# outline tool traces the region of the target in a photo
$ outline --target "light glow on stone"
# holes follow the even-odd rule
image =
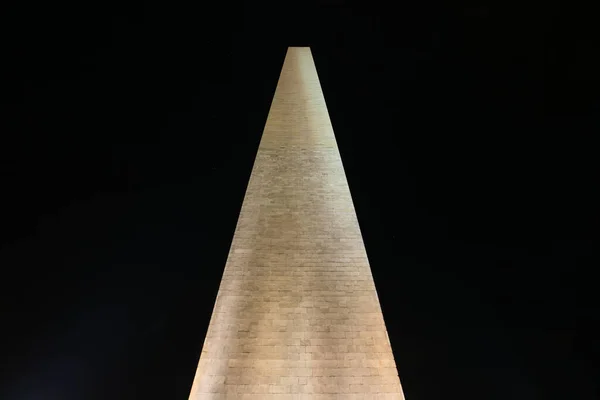
[[[404,399],[402,391],[356,215],[310,48],[293,46],[288,50],[261,141],[230,250],[189,399],[194,400],[237,399]]]

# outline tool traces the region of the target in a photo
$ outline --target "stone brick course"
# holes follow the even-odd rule
[[[289,48],[287,54],[253,168],[221,283],[190,396],[190,400],[241,399],[312,399],[404,399],[354,208],[322,92],[309,48]]]

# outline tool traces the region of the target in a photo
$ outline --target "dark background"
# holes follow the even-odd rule
[[[2,93],[7,117],[2,128],[1,290],[2,342],[2,399],[187,399],[251,168],[288,45],[310,45],[312,49],[350,185],[406,397],[410,400],[451,398],[474,399],[597,399],[599,336],[594,254],[598,235],[597,154],[599,49],[593,11],[563,2],[493,1],[356,3],[322,2],[221,4],[93,3],[19,4],[5,13],[4,62],[9,68]]]

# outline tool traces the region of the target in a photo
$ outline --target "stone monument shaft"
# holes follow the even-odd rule
[[[290,47],[287,52],[245,196],[190,395],[190,400],[237,399],[403,399],[402,390],[352,200],[310,48]]]

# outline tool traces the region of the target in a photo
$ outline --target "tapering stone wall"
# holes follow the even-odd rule
[[[190,400],[219,399],[404,399],[355,212],[323,95],[309,48],[289,48],[286,57],[248,186],[190,396]]]

